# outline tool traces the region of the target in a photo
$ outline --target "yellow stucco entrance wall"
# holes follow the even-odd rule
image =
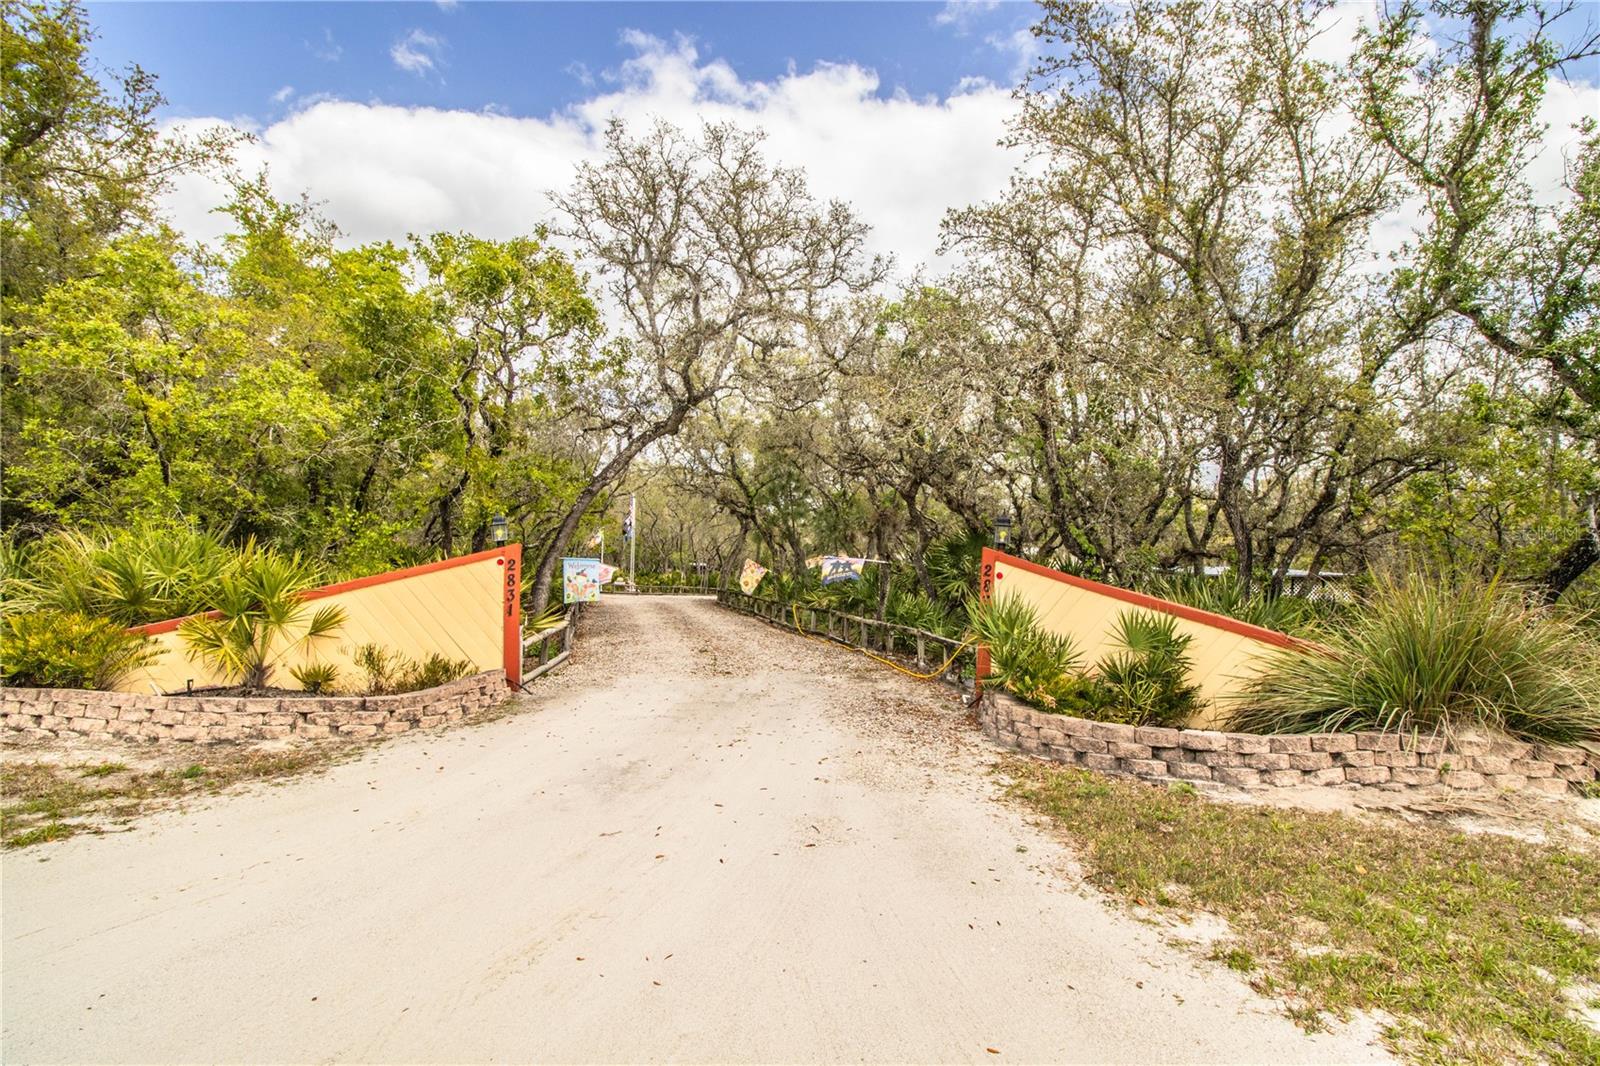
[[[1199,687],[1207,705],[1189,724],[1197,728],[1217,728],[1228,711],[1223,699],[1260,670],[1263,658],[1275,650],[1301,644],[1290,636],[1184,605],[1069,575],[987,548],[982,558],[982,598],[1017,596],[1031,607],[1046,630],[1070,637],[1087,666],[1114,648],[1113,633],[1123,611],[1147,610],[1174,616],[1178,633],[1192,637],[1188,650],[1193,663],[1189,679]],[[987,655],[980,656],[980,676],[987,665]]]
[[[339,671],[338,688],[352,688],[366,679],[352,661],[358,649],[369,642],[420,661],[435,653],[454,660],[469,659],[478,672],[504,668],[511,685],[520,682],[520,544],[318,588],[306,593],[306,619],[318,608],[334,604],[344,610],[346,621],[337,633],[306,648],[276,648],[271,684],[278,688],[299,689],[290,669],[311,661],[334,665]],[[130,675],[117,687],[124,692],[170,693],[228,683],[190,655],[178,631],[180,618],[141,627],[159,651],[152,664]]]

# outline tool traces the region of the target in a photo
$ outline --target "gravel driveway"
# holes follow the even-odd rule
[[[906,679],[857,655],[782,633],[702,599],[615,598],[591,611],[573,664],[534,685],[523,712],[476,728],[398,738],[324,774],[155,815],[127,832],[7,853],[3,862],[3,1056],[6,1061],[446,1062],[605,1061],[1341,1062],[1385,1057],[1357,1034],[1306,1036],[1226,969],[1165,943],[1161,932],[1109,909],[1074,880],[1065,849],[996,797],[989,752],[950,689]]]

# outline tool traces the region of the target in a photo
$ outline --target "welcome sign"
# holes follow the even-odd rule
[[[602,582],[602,564],[597,558],[563,558],[563,599],[565,603],[593,603],[599,601]]]

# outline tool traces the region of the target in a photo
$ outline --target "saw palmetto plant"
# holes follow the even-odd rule
[[[178,629],[192,656],[247,690],[267,687],[275,665],[287,655],[331,636],[343,626],[346,616],[341,608],[329,605],[312,610],[303,595],[319,581],[318,567],[297,554],[287,555],[267,550],[248,552],[218,580],[210,613],[185,620]]]

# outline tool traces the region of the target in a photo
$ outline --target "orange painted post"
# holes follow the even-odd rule
[[[518,689],[521,683],[522,646],[520,599],[521,561],[522,547],[520,543],[512,543],[500,549],[505,572],[503,581],[504,607],[504,621],[503,646],[504,666],[508,687]]]
[[[983,603],[991,602],[995,576],[995,564],[998,553],[993,548],[984,547],[981,554],[979,600]],[[988,676],[990,669],[990,656],[988,647],[980,642],[977,649],[975,668],[974,695],[982,697],[982,681]]]

